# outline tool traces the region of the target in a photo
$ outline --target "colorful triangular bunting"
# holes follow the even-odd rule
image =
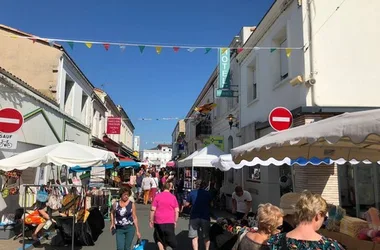
[[[178,52],[180,48],[178,47],[173,47],[174,52]]]
[[[15,39],[19,37],[18,36],[12,35],[10,37]]]
[[[227,50],[229,48],[221,48],[221,53],[224,54]]]
[[[158,54],[160,54],[162,50],[162,47],[161,46],[156,46],[158,47],[155,47],[157,55]]]
[[[71,42],[67,42],[67,43],[70,47],[72,50],[74,47],[74,42],[70,41]]]
[[[121,45],[119,46],[121,51],[124,52],[126,48],[126,46],[125,45]]]
[[[211,48],[205,48],[205,54],[208,54],[211,50]]]
[[[142,52],[143,54],[143,52],[145,48],[145,46],[143,45],[139,45],[141,46],[138,46],[141,54]]]
[[[189,52],[193,52],[197,49],[195,48],[188,48],[187,51]]]
[[[270,51],[270,53],[272,53],[278,49],[274,48],[271,48]]]
[[[286,56],[289,57],[291,56],[292,50],[291,48],[287,48],[285,50],[286,52]]]
[[[107,52],[109,50],[110,44],[106,43],[104,43],[103,46]]]
[[[92,43],[88,42],[86,42],[85,45],[90,49],[92,47]]]
[[[244,49],[242,48],[238,48],[237,51],[238,54],[242,52]]]

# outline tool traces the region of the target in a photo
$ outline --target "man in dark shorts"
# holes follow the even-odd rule
[[[184,206],[192,206],[191,208],[189,226],[189,237],[192,241],[193,250],[198,250],[198,231],[202,232],[206,250],[209,250],[210,246],[209,232],[210,228],[210,215],[211,197],[209,192],[205,190],[207,183],[203,181],[199,180],[196,183],[196,189],[191,191]]]
[[[172,185],[169,181],[163,185],[163,192],[159,193],[155,198],[152,205],[150,215],[150,227],[155,229],[154,232],[154,240],[158,246],[159,250],[164,250],[168,246],[175,250],[177,246],[177,242],[175,233],[175,229],[178,218],[179,209],[177,199],[170,191]]]

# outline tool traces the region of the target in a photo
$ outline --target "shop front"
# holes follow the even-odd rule
[[[294,191],[300,192],[305,189],[322,195],[330,205],[326,229],[323,234],[341,241],[349,249],[376,249],[380,246],[375,243],[380,242],[377,236],[380,229],[379,210],[378,172],[380,127],[378,120],[380,116],[380,110],[372,110],[344,114],[298,127],[287,131],[272,133],[266,136],[231,150],[234,162],[251,161],[257,157],[263,160],[271,158],[279,160],[287,157],[301,161],[308,161],[308,159],[318,159],[323,163],[319,166],[310,166],[302,167],[292,164],[293,182]]]

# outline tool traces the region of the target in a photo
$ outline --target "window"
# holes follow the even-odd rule
[[[256,72],[257,72],[255,67],[252,67],[249,72],[250,72],[250,76],[248,79],[248,84],[247,99],[248,103],[249,103],[257,99],[258,98],[257,87],[257,76]]]
[[[87,107],[88,95],[87,95],[83,92],[82,91],[82,95],[81,110],[81,119],[82,117],[81,121],[85,124],[87,125],[88,121],[87,123]]]
[[[73,115],[73,108],[72,110],[73,102],[73,93],[74,81],[67,75],[66,74],[65,89],[64,106],[64,108],[65,112],[71,115]]]
[[[280,74],[281,80],[282,80],[288,77],[288,57],[287,57],[285,48],[287,48],[287,40],[286,38],[280,43],[280,47],[285,49],[281,49],[280,52]]]
[[[260,167],[260,165],[252,167],[250,167],[248,169],[248,180],[255,182],[260,182],[261,178]]]

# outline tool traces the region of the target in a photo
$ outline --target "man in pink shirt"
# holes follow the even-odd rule
[[[155,229],[153,234],[155,242],[158,246],[159,250],[165,250],[168,245],[174,250],[176,249],[177,243],[175,233],[175,229],[179,214],[179,209],[177,200],[175,196],[170,193],[171,183],[165,183],[163,186],[163,192],[157,194],[154,200],[151,208],[150,217],[150,227]]]

